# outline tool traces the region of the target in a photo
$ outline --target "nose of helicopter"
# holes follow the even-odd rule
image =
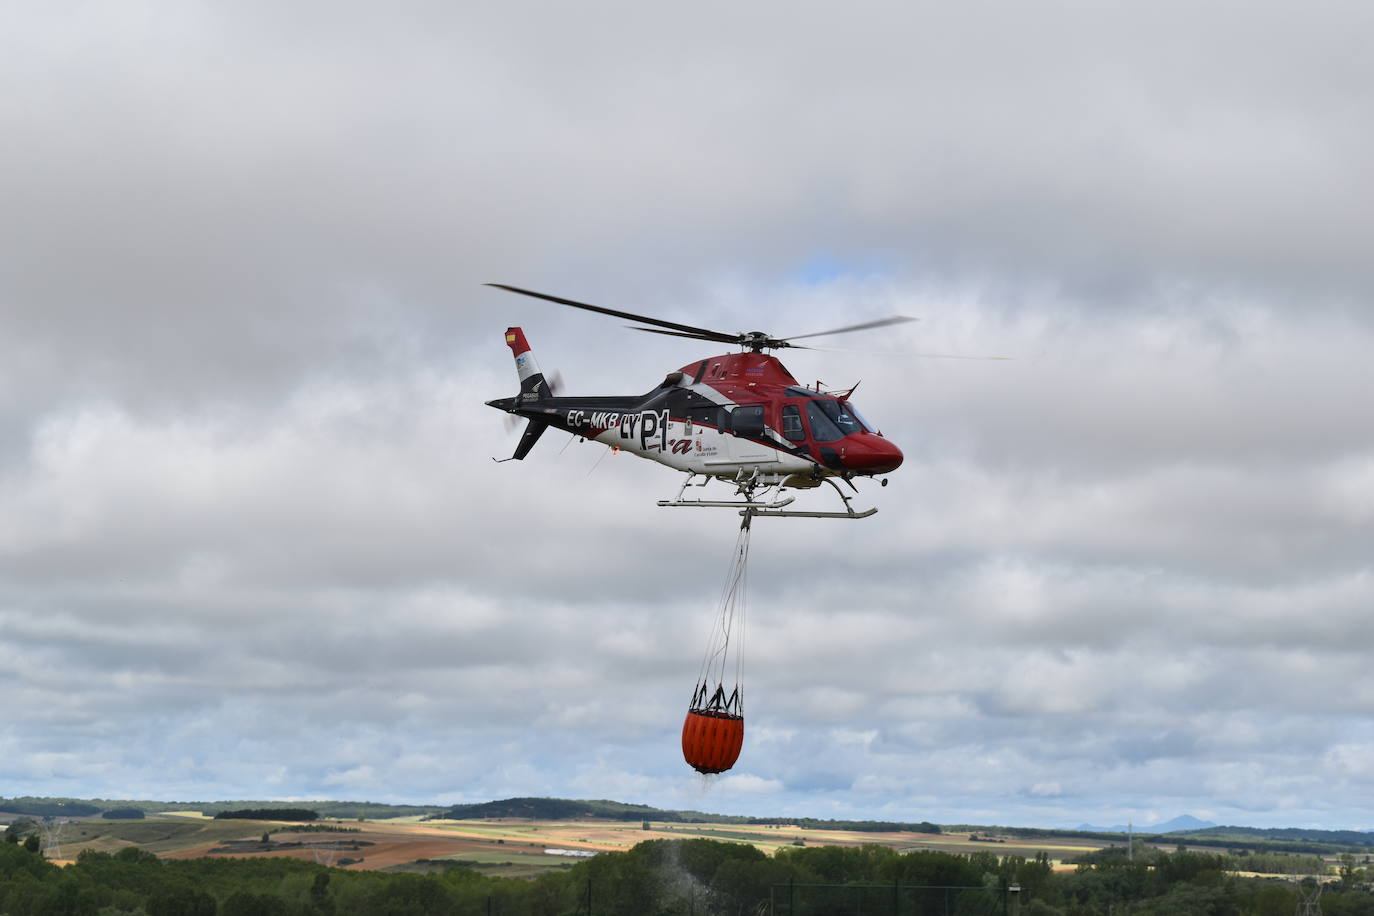
[[[870,433],[862,433],[846,438],[842,461],[845,467],[851,470],[866,474],[882,474],[892,472],[902,464],[904,457],[900,449],[886,438]]]

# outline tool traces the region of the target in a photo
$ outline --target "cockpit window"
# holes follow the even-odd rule
[[[807,412],[813,439],[817,442],[828,442],[838,440],[845,435],[831,418],[830,413],[821,406],[827,402],[811,400],[807,402]]]
[[[833,441],[849,434],[867,431],[868,427],[858,417],[856,412],[850,409],[847,403],[829,399],[808,401],[808,414],[811,424],[813,436],[818,442]]]
[[[843,410],[854,418],[858,423],[861,431],[873,432],[877,432],[876,428],[861,414],[855,406],[852,401],[845,401],[842,406]]]
[[[782,412],[783,436],[790,441],[798,442],[805,440],[805,433],[803,429],[800,411],[796,405],[783,405]]]

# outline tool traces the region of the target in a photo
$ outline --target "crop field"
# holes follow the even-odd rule
[[[576,853],[625,850],[645,840],[701,838],[750,844],[769,854],[788,846],[877,844],[903,851],[932,850],[964,854],[978,851],[1032,857],[1043,851],[1057,863],[1103,845],[1092,840],[1064,837],[1025,839],[1010,837],[972,839],[966,834],[821,830],[782,825],[696,824],[591,820],[538,821],[518,819],[425,821],[415,817],[363,822],[337,821],[329,824],[341,829],[322,832],[300,830],[291,823],[234,819],[216,820],[191,812],[170,813],[141,820],[78,819],[64,825],[60,838],[63,859],[70,860],[86,849],[111,852],[134,845],[166,858],[286,856],[354,869],[407,870],[444,867],[444,863],[460,864],[493,875],[520,877],[568,867],[579,860]]]

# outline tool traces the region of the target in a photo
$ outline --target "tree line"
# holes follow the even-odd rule
[[[274,821],[296,821],[307,822],[319,820],[320,816],[319,812],[311,809],[299,808],[256,808],[221,811],[214,815],[215,819],[240,819]]]
[[[17,798],[0,798],[0,811],[34,817],[87,817],[100,814],[104,808],[97,805],[75,800],[26,797]]]

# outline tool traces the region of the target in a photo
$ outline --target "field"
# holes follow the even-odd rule
[[[518,819],[423,821],[414,817],[362,822],[333,821],[328,832],[305,831],[290,823],[249,820],[214,820],[189,812],[169,813],[140,820],[82,819],[64,824],[60,836],[62,858],[69,861],[85,849],[113,852],[134,845],[165,858],[288,856],[352,869],[431,870],[459,864],[493,875],[523,877],[573,865],[582,856],[602,851],[625,850],[644,840],[699,838],[752,844],[767,853],[791,845],[883,845],[902,851],[922,849],[959,853],[986,851],[999,855],[1017,854],[1032,857],[1043,850],[1057,863],[1103,845],[1096,841],[1065,837],[1025,840],[1011,837],[974,840],[967,834],[817,830],[790,826],[718,824],[647,823],[597,820],[541,821]]]

